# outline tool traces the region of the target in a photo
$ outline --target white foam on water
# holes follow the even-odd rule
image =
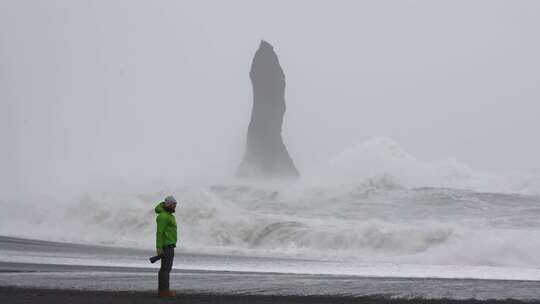
[[[389,138],[376,138],[345,151],[327,163],[308,170],[300,182],[267,185],[259,183],[233,180],[213,185],[193,185],[152,193],[114,192],[90,192],[68,202],[0,200],[1,215],[0,234],[49,240],[133,247],[152,249],[154,245],[155,227],[154,207],[166,194],[173,193],[180,202],[178,213],[180,248],[191,252],[220,253],[231,255],[306,258],[319,260],[321,267],[309,266],[323,273],[401,276],[453,276],[482,278],[537,279],[540,265],[540,202],[539,179],[535,177],[501,177],[478,173],[454,160],[429,163],[418,161]],[[356,265],[349,271],[342,265]]]

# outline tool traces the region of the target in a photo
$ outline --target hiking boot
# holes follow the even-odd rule
[[[169,298],[171,297],[175,297],[176,295],[177,294],[173,291],[167,290],[165,291],[159,291],[159,297]]]

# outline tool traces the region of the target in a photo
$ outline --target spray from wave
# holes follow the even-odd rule
[[[195,252],[222,252],[227,254],[296,257],[312,259],[401,264],[521,267],[538,268],[540,257],[536,254],[540,249],[540,199],[534,179],[523,180],[496,178],[486,174],[480,175],[454,160],[432,163],[420,162],[406,152],[394,141],[384,138],[376,138],[344,152],[325,165],[311,170],[300,183],[270,185],[236,181],[214,185],[184,186],[172,191],[181,203],[178,212],[180,248]],[[153,248],[155,219],[153,208],[170,191],[152,193],[88,193],[73,202],[67,202],[54,210],[48,210],[48,204],[26,206],[24,201],[15,209],[12,201],[3,201],[0,234],[55,240]],[[21,217],[20,207],[32,209]]]

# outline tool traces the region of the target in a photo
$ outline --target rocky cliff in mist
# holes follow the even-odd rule
[[[284,179],[296,178],[300,176],[283,142],[282,131],[283,118],[286,110],[284,94],[285,94],[285,76],[272,46],[265,41],[261,41],[259,48],[256,52],[252,64],[250,74],[253,90],[253,105],[250,123],[248,129],[245,155],[237,171],[237,176],[261,179]]]

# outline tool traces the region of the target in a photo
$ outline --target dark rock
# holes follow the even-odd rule
[[[279,62],[278,58],[271,45],[265,41],[261,41],[259,48],[255,54],[252,64],[250,73],[253,89],[253,105],[251,119],[248,129],[246,151],[242,162],[237,172],[237,176],[261,179],[296,178],[300,176],[283,142],[282,135],[282,127],[285,110],[285,76]]]

